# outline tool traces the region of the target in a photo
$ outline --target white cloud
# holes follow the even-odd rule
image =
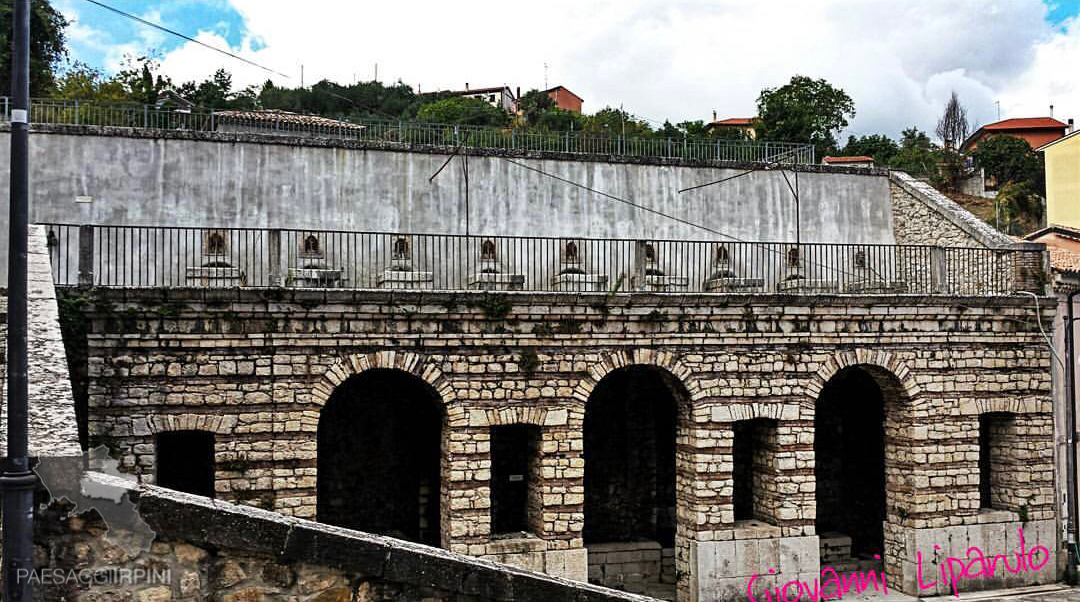
[[[911,0],[901,3],[876,0],[827,0],[753,3],[730,0],[603,0],[596,2],[553,0],[544,3],[468,2],[378,2],[230,0],[245,20],[249,38],[233,52],[294,76],[290,81],[273,75],[278,84],[297,85],[302,64],[307,85],[326,77],[344,83],[371,78],[376,62],[381,81],[401,80],[425,90],[506,84],[524,89],[543,86],[545,62],[550,85],[564,84],[585,98],[587,112],[617,104],[652,120],[708,119],[714,109],[722,116],[751,116],[761,88],[781,85],[795,73],[825,78],[853,96],[858,113],[849,132],[896,134],[913,124],[931,132],[951,90],[956,90],[974,123],[996,119],[995,99],[1001,101],[1002,117],[1045,114],[1052,99],[1058,116],[1080,114],[1080,88],[1073,73],[1080,62],[1080,18],[1069,21],[1063,31],[1045,23],[1045,6],[1036,2],[952,0]],[[175,81],[203,78],[222,65],[232,72],[237,85],[259,84],[271,75],[189,43],[168,54],[163,64]],[[225,47],[216,24],[206,23],[197,39]],[[253,52],[255,37],[266,45]]]

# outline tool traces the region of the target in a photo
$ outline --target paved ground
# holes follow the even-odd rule
[[[963,593],[957,597],[952,595],[935,597],[918,598],[895,592],[891,592],[887,595],[881,593],[871,594],[865,593],[860,595],[848,594],[843,597],[843,602],[957,602],[1080,602],[1080,587],[1071,587],[1063,585],[1053,585],[1003,590]]]
[[[1005,590],[974,593],[960,596],[960,601],[979,602],[1015,601],[1020,602],[1080,602],[1080,587],[1072,587],[1059,585],[1040,588],[1025,588],[1017,590]],[[935,602],[944,602],[951,597],[929,598]]]

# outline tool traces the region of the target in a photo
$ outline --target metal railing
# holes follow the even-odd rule
[[[46,224],[55,282],[61,286],[255,288],[278,287],[352,289],[622,292],[643,291],[662,293],[703,292],[727,293],[1008,295],[1021,290],[1043,292],[1042,251],[894,245],[557,238],[327,231],[277,229],[154,227]]]
[[[796,143],[722,140],[698,141],[670,138],[641,138],[617,136],[591,132],[543,132],[517,127],[504,128],[405,121],[370,120],[305,122],[300,115],[238,115],[219,111],[157,108],[153,105],[90,102],[64,99],[32,99],[29,118],[31,123],[130,127],[144,129],[236,132],[429,145],[451,149],[459,147],[667,159],[680,159],[710,162],[728,161],[812,164],[816,163],[813,145]],[[0,96],[0,122],[10,122],[10,98]]]

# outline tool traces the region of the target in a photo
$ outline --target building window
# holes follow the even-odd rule
[[[214,498],[214,434],[206,431],[183,430],[158,433],[155,439],[156,463],[156,482],[159,486],[187,493]]]
[[[768,419],[752,419],[734,422],[733,427],[734,436],[733,445],[733,490],[734,517],[735,521],[758,520],[774,524],[776,520],[775,512],[779,499],[776,480],[775,458],[776,452],[776,421]]]
[[[980,507],[984,509],[1013,509],[1009,497],[1009,482],[1021,468],[1012,459],[1009,444],[1014,424],[1014,415],[1006,412],[990,412],[979,415],[979,491]]]
[[[491,449],[491,524],[492,534],[540,533],[541,529],[541,498],[539,494],[540,470],[540,427],[533,425],[505,425],[492,428]]]

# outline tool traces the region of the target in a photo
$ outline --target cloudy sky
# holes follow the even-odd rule
[[[275,75],[116,15],[83,0],[51,0],[74,23],[67,29],[72,57],[109,72],[116,70],[126,54],[155,53],[174,80],[202,79],[220,66],[230,70],[239,85],[260,84],[268,78],[281,85],[298,86],[302,65],[305,85],[325,78],[344,83],[373,79],[377,67],[379,81],[401,81],[421,90],[507,85],[526,89],[561,83],[584,98],[586,112],[619,105],[650,121],[694,119],[752,115],[760,89],[784,84],[794,73],[826,79],[853,97],[857,114],[846,134],[885,133],[894,136],[911,124],[931,132],[951,91],[956,90],[974,126],[1001,118],[1048,115],[1052,103],[1056,118],[1080,117],[1080,0],[586,0],[550,0],[528,3],[461,0],[366,2],[332,0],[102,0],[116,7],[250,59],[285,75]]]

